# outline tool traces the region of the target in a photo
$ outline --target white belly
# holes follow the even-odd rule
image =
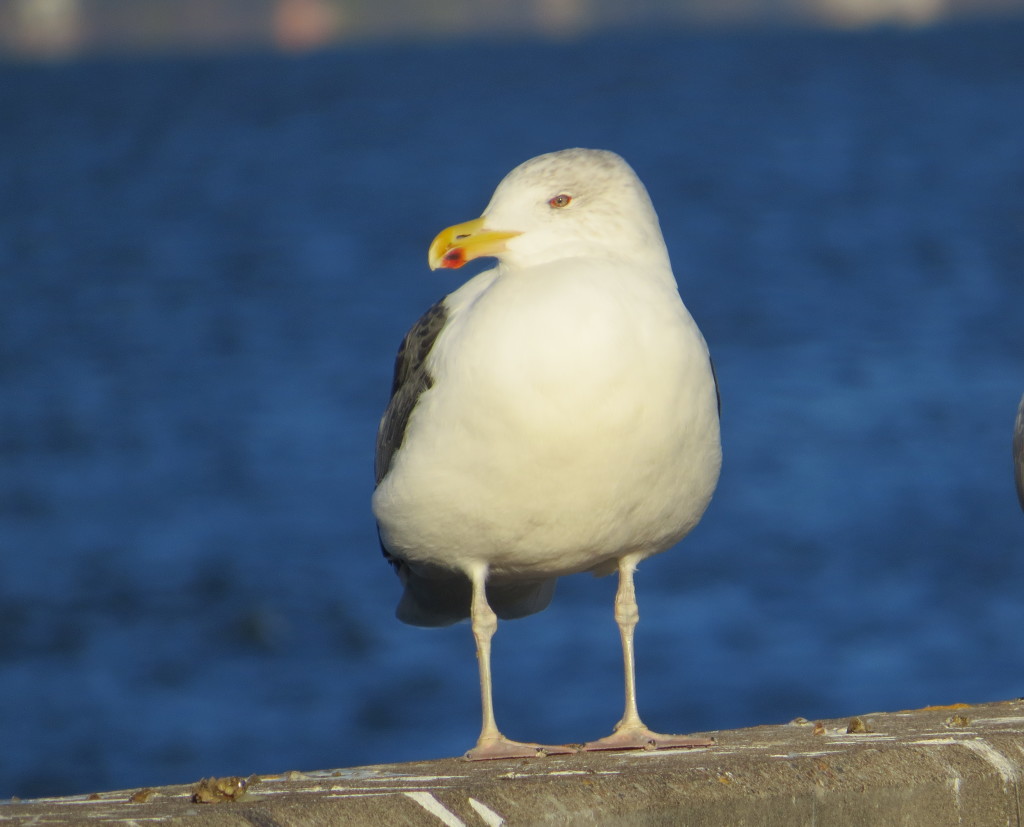
[[[714,381],[705,343],[674,290],[657,283],[623,284],[621,273],[607,273],[612,289],[594,290],[594,282],[607,274],[588,272],[587,278],[547,284],[541,303],[529,285],[496,283],[442,332],[428,362],[437,382],[422,396],[389,472],[374,495],[373,507],[388,549],[411,562],[462,570],[471,563],[486,562],[493,580],[557,576],[596,568],[626,553],[654,554],[674,544],[700,520],[717,482],[721,457]]]

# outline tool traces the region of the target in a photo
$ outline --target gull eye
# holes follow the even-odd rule
[[[552,197],[548,202],[549,206],[556,209],[564,208],[570,204],[573,196],[563,193]]]

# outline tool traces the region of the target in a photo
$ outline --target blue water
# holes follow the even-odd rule
[[[57,793],[455,755],[471,745],[479,728],[476,665],[468,626],[423,631],[392,619],[399,586],[381,558],[369,509],[375,425],[386,401],[394,352],[408,324],[466,273],[429,273],[425,247],[440,227],[476,216],[507,169],[538,153],[575,145],[616,149],[636,167],[658,209],[685,300],[709,339],[722,388],[725,461],[721,486],[703,522],[679,548],[645,563],[639,575],[639,704],[653,728],[692,731],[1021,695],[1024,690],[1024,521],[1011,482],[1010,431],[1024,383],[1024,23],[846,34],[784,32],[609,36],[580,42],[503,42],[363,47],[313,56],[106,60],[51,66],[0,66],[0,796]],[[513,738],[575,742],[606,734],[621,712],[620,653],[610,605],[615,582],[582,575],[564,580],[548,612],[501,626],[495,641],[498,721]]]

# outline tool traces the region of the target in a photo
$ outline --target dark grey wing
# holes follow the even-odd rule
[[[396,612],[398,619],[407,624],[426,627],[437,627],[450,625],[470,616],[472,591],[470,581],[460,574],[414,571],[403,561],[391,559],[405,588]],[[507,621],[543,611],[550,604],[555,590],[557,579],[543,581],[517,582],[505,584],[486,584],[487,602],[499,618]]]
[[[715,385],[716,397],[718,413],[720,418],[721,412],[721,401],[720,390],[716,372],[713,361],[709,358],[712,374]]]
[[[428,309],[406,334],[399,348],[395,363],[391,396],[380,423],[376,442],[375,477],[377,486],[388,472],[394,455],[402,444],[411,414],[421,394],[432,386],[433,378],[426,368],[426,359],[447,319],[447,310],[442,299]],[[469,605],[469,583],[467,578],[440,571],[437,578],[429,580],[413,572],[406,561],[390,552],[383,542],[378,526],[378,535],[383,556],[393,567],[404,586],[404,594],[398,610],[399,619],[416,625],[433,626],[448,625],[461,619],[463,604]]]
[[[446,306],[442,300],[431,306],[413,326],[403,339],[396,358],[391,397],[380,423],[376,444],[375,467],[375,484],[379,484],[389,469],[393,456],[402,443],[410,416],[421,394],[433,385],[433,380],[426,368],[425,361],[448,317]]]
[[[1022,509],[1024,509],[1024,397],[1023,395],[1018,410],[1015,425],[1012,450],[1015,468],[1015,478],[1017,491]]]

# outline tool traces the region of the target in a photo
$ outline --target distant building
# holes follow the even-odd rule
[[[256,47],[300,51],[361,39],[422,39],[507,34],[548,37],[576,37],[594,31],[625,28],[788,24],[854,27],[884,24],[921,25],[958,17],[1024,15],[1024,0],[632,0],[627,5],[615,0],[393,0],[372,3],[365,0],[0,0],[0,54],[37,58],[61,58],[85,52],[190,51]]]
[[[277,0],[272,17],[273,38],[277,46],[285,51],[300,51],[323,46],[338,39],[342,34],[344,20],[341,6],[321,0]]]
[[[6,46],[16,53],[44,56],[58,57],[70,54],[78,50],[82,39],[82,12],[80,0],[13,0],[4,28],[8,33]]]
[[[947,0],[802,0],[808,16],[831,25],[858,27],[882,23],[912,25],[923,25],[934,22],[947,14],[950,4]]]

